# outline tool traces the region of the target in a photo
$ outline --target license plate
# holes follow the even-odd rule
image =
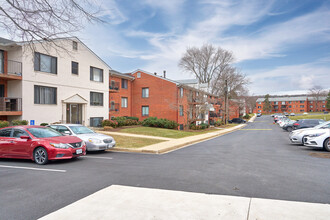
[[[82,154],[82,149],[78,149],[77,151],[76,149],[76,154]]]

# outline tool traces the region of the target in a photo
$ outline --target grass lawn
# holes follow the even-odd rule
[[[176,139],[190,136],[207,133],[209,132],[216,131],[213,129],[198,131],[183,131],[168,129],[161,128],[147,127],[136,127],[134,128],[125,128],[120,130],[119,132],[136,134],[154,136],[170,138],[174,138]]]
[[[309,114],[309,115],[293,116],[288,117],[293,120],[306,119],[322,119],[327,121],[330,120],[330,114]]]
[[[118,135],[110,135],[115,139],[116,143],[116,147],[129,148],[139,148],[150,145],[162,142],[164,142],[164,140],[160,140],[147,138],[141,138],[133,137]]]

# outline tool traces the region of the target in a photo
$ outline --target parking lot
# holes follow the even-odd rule
[[[327,170],[330,166],[330,159],[314,157],[311,153],[329,154],[325,152],[291,144],[288,138],[288,133],[272,123],[272,118],[268,116],[262,116],[238,131],[184,148],[167,154],[158,155],[106,152],[96,153],[90,153],[83,157],[71,160],[51,162],[44,166],[39,166],[28,160],[0,159],[0,213],[1,219],[36,219],[61,208],[106,187],[114,184],[140,187],[166,189],[214,194],[276,199],[307,202],[330,203],[330,195],[329,186],[330,174]],[[105,209],[112,204],[104,204]]]

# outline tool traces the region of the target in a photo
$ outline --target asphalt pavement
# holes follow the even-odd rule
[[[0,159],[0,219],[36,219],[61,208],[104,188],[113,185],[121,185],[213,194],[275,199],[307,202],[330,203],[330,192],[329,188],[330,178],[330,159],[312,157],[308,153],[317,152],[324,153],[324,152],[290,144],[288,133],[273,124],[271,116],[262,116],[238,131],[162,155],[157,155],[111,152],[92,153],[78,159],[52,162],[45,166],[39,166],[28,160]],[[104,204],[105,209],[112,204]]]

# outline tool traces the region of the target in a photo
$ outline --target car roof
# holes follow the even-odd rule
[[[80,124],[53,124],[48,126],[53,126],[51,125],[56,126],[84,126]]]
[[[3,127],[6,128],[17,128],[21,129],[36,128],[45,128],[45,126],[30,125],[17,125],[19,126],[15,126]]]

